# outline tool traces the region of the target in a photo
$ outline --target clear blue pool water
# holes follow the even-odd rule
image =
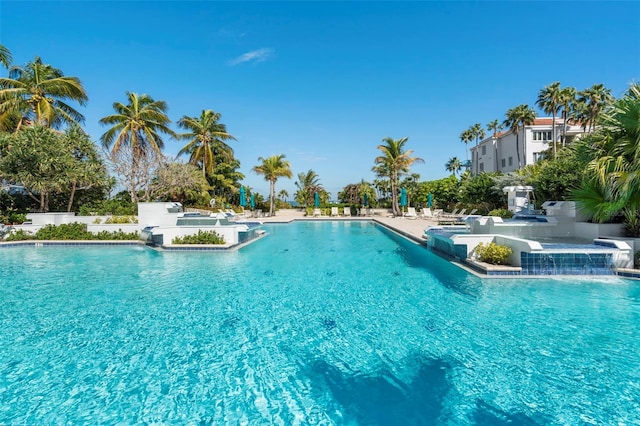
[[[0,424],[334,424],[338,425],[473,424],[635,424],[640,416],[640,282],[617,279],[480,280],[424,249],[368,222],[302,222],[289,225],[264,226],[270,235],[234,253],[159,253],[140,247],[76,248],[16,248],[0,250]]]

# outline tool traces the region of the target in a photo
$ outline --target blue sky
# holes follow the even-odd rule
[[[333,198],[346,184],[375,179],[371,169],[383,137],[409,137],[407,147],[426,162],[412,167],[424,181],[446,177],[445,162],[453,156],[466,160],[467,152],[458,135],[475,122],[484,125],[494,119],[503,120],[506,110],[522,103],[534,106],[539,89],[554,81],[580,90],[601,82],[619,97],[633,81],[640,81],[640,2],[435,2],[342,2],[92,1],[0,1],[0,42],[12,51],[15,64],[24,64],[37,55],[68,75],[80,77],[90,97],[87,107],[79,109],[86,116],[85,128],[96,142],[105,130],[97,120],[113,112],[112,102],[125,100],[125,91],[146,93],[169,104],[169,115],[174,122],[184,115],[195,116],[207,108],[223,114],[221,120],[238,140],[231,144],[246,176],[244,183],[266,196],[269,184],[250,170],[260,158],[283,153],[292,165],[295,179],[279,179],[276,190],[285,189],[293,196],[296,173],[314,169]],[[166,139],[166,153],[177,154],[183,143]]]

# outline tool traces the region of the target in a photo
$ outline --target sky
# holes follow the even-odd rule
[[[259,163],[258,158],[284,154],[290,163],[294,179],[279,178],[275,190],[286,190],[293,197],[297,174],[313,169],[334,200],[345,185],[376,179],[371,170],[383,139],[408,137],[406,148],[425,161],[411,168],[424,181],[447,177],[445,163],[454,156],[464,161],[470,155],[458,135],[476,122],[485,125],[495,119],[503,121],[507,110],[522,103],[534,107],[539,90],[554,81],[581,90],[601,82],[617,97],[621,96],[631,83],[640,81],[640,2],[476,1],[349,2],[189,1],[0,1],[0,43],[11,50],[14,64],[23,65],[37,57],[82,81],[90,100],[85,107],[75,105],[85,118],[84,128],[97,144],[105,129],[98,121],[113,112],[113,102],[126,102],[125,92],[145,93],[168,104],[174,130],[181,132],[175,124],[182,116],[199,116],[203,109],[214,109],[237,141],[230,142],[246,178],[241,182],[267,197],[270,184],[250,170]],[[165,137],[165,153],[175,156],[185,143]]]

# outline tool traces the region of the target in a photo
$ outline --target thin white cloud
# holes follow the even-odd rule
[[[230,61],[229,64],[232,66],[247,62],[252,62],[254,63],[263,62],[272,57],[274,52],[273,49],[267,48],[262,48],[256,50],[245,53]]]

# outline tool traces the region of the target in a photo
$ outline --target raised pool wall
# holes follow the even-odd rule
[[[595,239],[592,247],[586,249],[582,247],[573,248],[569,246],[556,248],[545,248],[538,242],[510,236],[482,234],[457,234],[449,236],[433,234],[429,234],[428,245],[433,249],[453,257],[464,263],[473,256],[473,252],[479,243],[494,243],[510,247],[513,251],[507,261],[508,265],[522,268],[520,275],[613,275],[613,268],[633,268],[633,250],[626,242],[617,240]]]

